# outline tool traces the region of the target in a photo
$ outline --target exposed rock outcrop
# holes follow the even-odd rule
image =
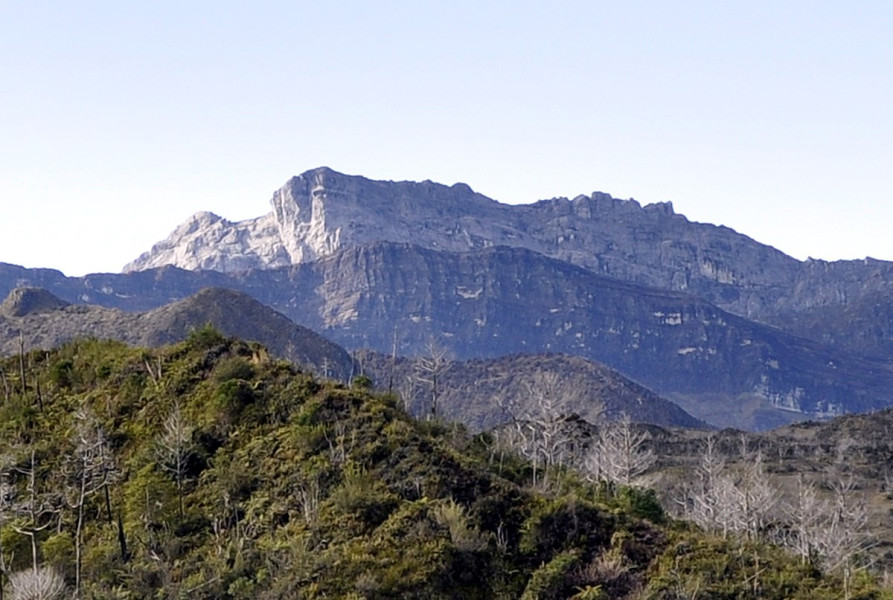
[[[599,192],[571,199],[559,198],[518,206],[502,204],[477,193],[464,184],[446,186],[427,181],[419,183],[375,181],[319,168],[293,178],[272,196],[272,212],[257,219],[232,223],[209,213],[199,213],[148,252],[125,267],[126,272],[170,265],[188,269],[211,269],[224,272],[274,268],[316,260],[340,250],[382,241],[413,244],[434,250],[460,252],[500,245],[529,249],[616,279],[697,295],[732,312],[765,321],[787,312],[848,303],[866,293],[893,293],[893,264],[881,261],[801,262],[725,227],[692,222],[674,212],[670,202],[642,206],[634,200],[621,200]]]

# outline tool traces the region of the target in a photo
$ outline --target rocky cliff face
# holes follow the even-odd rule
[[[323,167],[295,177],[273,195],[271,213],[254,220],[232,223],[209,213],[200,213],[178,228],[170,237],[124,268],[128,272],[174,264],[185,269],[211,269],[229,273],[256,268],[274,268],[317,260],[344,249],[382,241],[414,244],[431,250],[461,252],[502,245],[532,250],[609,277],[643,285],[691,293],[734,313],[765,321],[781,314],[819,307],[845,304],[867,293],[893,293],[893,264],[881,261],[801,262],[725,227],[690,222],[667,203],[640,206],[635,200],[620,200],[599,192],[569,200],[560,198],[519,206],[502,205],[459,183],[450,187],[430,182],[385,182],[341,174]]]
[[[461,253],[436,251],[403,244],[382,243],[345,249],[322,259],[288,267],[226,274],[212,271],[191,272],[170,267],[121,275],[104,274],[47,281],[47,272],[34,275],[61,298],[140,310],[150,303],[165,303],[209,285],[238,289],[349,349],[370,348],[389,354],[396,334],[401,355],[423,353],[426,342],[433,336],[452,349],[457,358],[499,357],[506,354],[560,352],[602,362],[681,405],[692,414],[716,425],[763,428],[795,420],[888,406],[893,374],[888,364],[834,350],[727,312],[695,296],[625,283],[532,251],[504,246]],[[17,282],[29,273],[8,268]]]

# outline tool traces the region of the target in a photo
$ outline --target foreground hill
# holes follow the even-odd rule
[[[226,339],[204,327],[183,343],[154,350],[136,349],[110,342],[84,341],[1,361],[5,393],[0,409],[0,447],[3,493],[0,497],[1,582],[14,594],[23,581],[54,581],[62,595],[104,598],[188,597],[193,599],[354,598],[508,598],[647,599],[764,597],[797,599],[888,598],[868,577],[850,579],[845,593],[841,581],[770,547],[736,539],[714,539],[680,523],[669,523],[649,493],[631,488],[587,485],[572,474],[555,471],[546,479],[484,437],[470,438],[456,427],[413,421],[395,406],[393,398],[320,382],[270,358],[260,346]]]
[[[219,288],[207,288],[185,299],[145,312],[135,313],[89,305],[71,305],[40,288],[16,288],[0,306],[0,355],[12,355],[26,348],[51,348],[79,337],[101,338],[154,347],[183,340],[194,330],[209,323],[226,334],[261,342],[277,358],[289,360],[326,378],[347,381],[363,367],[369,375],[376,375],[376,364],[383,370],[392,363],[371,352],[363,352],[363,365],[357,365],[343,349],[242,293]],[[609,368],[574,357],[528,355],[483,362],[454,363],[443,383],[450,394],[445,398],[442,416],[465,424],[474,430],[485,429],[505,421],[505,411],[494,401],[494,386],[500,384],[507,393],[506,400],[523,402],[536,373],[548,370],[580,384],[574,397],[556,406],[596,421],[604,410],[610,418],[627,413],[639,421],[665,426],[697,427],[705,425],[673,404],[631,382]],[[411,373],[413,361],[400,358],[395,373],[402,385]],[[420,404],[410,400],[409,406],[417,412],[423,411]],[[380,383],[385,381],[384,371],[380,371]],[[413,391],[399,388],[410,397]]]

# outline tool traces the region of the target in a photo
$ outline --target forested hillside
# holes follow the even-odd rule
[[[350,388],[312,378],[288,363],[273,360],[261,346],[224,338],[213,329],[203,328],[178,345],[149,350],[93,340],[75,341],[55,351],[35,351],[0,361],[0,575],[3,598],[369,598],[575,598],[579,599],[786,598],[893,598],[864,571],[851,578],[845,590],[838,574],[823,574],[815,562],[738,536],[716,537],[666,517],[651,492],[605,482],[589,483],[568,470],[523,461],[488,435],[470,436],[460,427],[437,421],[416,422],[399,409],[397,397],[370,393],[367,380],[359,377]]]

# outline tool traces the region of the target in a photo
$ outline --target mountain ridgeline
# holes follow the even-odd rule
[[[0,265],[0,294],[24,285],[45,288],[64,301],[137,311],[152,310],[214,286],[239,290],[299,324],[318,332],[351,351],[366,348],[386,354],[418,355],[435,338],[460,359],[481,359],[521,353],[562,353],[604,363],[714,425],[762,429],[798,420],[887,407],[893,382],[893,264],[880,261],[800,262],[725,227],[690,222],[667,203],[644,206],[600,193],[518,206],[500,204],[462,185],[374,181],[321,168],[296,176],[274,195],[270,214],[235,224],[208,212],[196,215],[119,274],[97,274],[71,279],[58,272]]]
[[[801,262],[728,228],[689,221],[667,202],[643,206],[599,192],[571,199],[557,198],[528,205],[505,205],[473,191],[465,184],[446,186],[435,183],[376,181],[319,167],[293,178],[273,195],[271,212],[259,218],[233,223],[211,213],[198,213],[153,248],[125,267],[125,272],[172,265],[191,270],[206,269],[229,272],[280,267],[314,261],[344,249],[380,242],[407,243],[441,251],[466,252],[496,246],[523,248],[585,268],[595,273],[645,286],[690,293],[734,313],[763,320],[788,311],[848,303],[869,293],[893,291],[893,264],[876,260],[827,262],[812,260]]]

